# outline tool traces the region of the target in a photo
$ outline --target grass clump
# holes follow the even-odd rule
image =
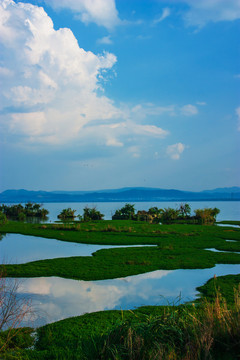
[[[228,306],[226,302],[218,292],[214,302],[210,302],[206,300],[199,306],[165,307],[163,313],[157,316],[147,316],[143,321],[129,320],[117,326],[110,331],[99,354],[99,359],[128,360],[174,359],[194,360],[203,359],[239,359],[240,331],[240,287],[235,295],[235,302],[233,306]]]
[[[0,359],[9,360],[24,360],[29,359],[28,355],[25,353],[25,349],[28,349],[34,345],[34,335],[33,337],[34,330],[31,328],[19,328],[17,329],[13,329],[2,331],[0,331]]]
[[[147,306],[131,311],[120,311],[116,310],[99,312],[68,319],[44,326],[37,330],[37,340],[34,350],[25,351],[26,359],[55,359],[108,360],[204,360],[234,360],[239,359],[240,329],[240,288],[235,291],[235,299],[233,303],[228,304],[218,291],[215,298],[212,302],[205,298],[198,304],[189,304],[177,306]]]

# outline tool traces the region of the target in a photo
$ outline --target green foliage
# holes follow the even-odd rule
[[[7,219],[6,215],[2,212],[0,210],[0,225],[3,225],[7,223]]]
[[[130,220],[132,219],[135,213],[135,205],[134,205],[127,203],[125,206],[118,210],[117,209],[115,213],[112,217],[113,220],[119,220],[117,219],[128,220],[128,219]]]
[[[165,224],[169,224],[174,222],[180,215],[180,210],[171,208],[165,208],[161,216],[161,222]]]
[[[28,359],[27,355],[25,354],[23,350],[28,348],[34,345],[34,338],[32,335],[34,331],[32,328],[19,328],[15,329],[9,329],[5,331],[0,332],[0,359],[13,360]]]
[[[75,220],[73,219],[77,216],[75,214],[76,210],[72,210],[71,208],[66,208],[68,209],[63,209],[59,215],[57,217],[62,220]]]
[[[90,208],[87,207],[87,205],[84,209],[84,213],[82,219],[83,217],[83,221],[88,222],[88,221],[103,220],[104,215],[97,210],[96,207]]]
[[[129,319],[114,327],[109,333],[100,352],[102,355],[101,359],[120,359],[133,360],[144,359],[148,360],[153,359],[187,359],[191,360],[204,359],[222,359],[226,357],[233,359],[239,355],[240,325],[240,305],[238,300],[233,306],[229,307],[219,293],[212,304],[206,301],[197,307],[183,306],[176,308],[165,308],[163,313],[157,316],[147,316],[143,322],[136,318]]]
[[[6,215],[7,218],[18,220],[22,221],[26,219],[26,217],[35,217],[45,219],[49,213],[47,209],[41,208],[42,205],[34,203],[28,202],[24,206],[20,204],[14,205],[9,206],[4,204],[0,206],[0,212],[1,212]]]
[[[181,217],[185,218],[190,216],[191,214],[191,208],[189,204],[185,203],[186,204],[180,204],[179,211]]]
[[[227,221],[221,221],[217,223],[219,224],[234,225],[240,226],[240,221],[234,220],[236,221],[229,220],[225,220]]]
[[[216,221],[216,217],[220,212],[221,211],[217,208],[206,208],[202,209],[198,209],[194,210],[195,214],[195,218],[199,224],[214,224]]]
[[[210,301],[214,301],[215,300],[218,293],[220,292],[223,297],[227,300],[228,304],[233,304],[236,299],[236,294],[240,295],[238,289],[240,285],[240,274],[237,275],[229,275],[217,277],[215,277],[207,281],[204,285],[197,288],[197,289],[201,294],[201,296],[206,298]]]
[[[113,220],[120,219],[124,220],[131,219],[137,221],[144,221],[149,223],[158,224],[158,223],[171,224],[177,222],[185,221],[194,223],[196,221],[190,217],[191,209],[189,204],[181,204],[179,209],[167,208],[163,209],[155,207],[151,207],[148,211],[143,210],[139,210],[136,215],[135,212],[134,205],[126,204],[123,208],[116,211],[112,218]]]
[[[20,212],[18,215],[18,220],[21,221],[25,221],[26,219],[26,214],[24,212]]]
[[[164,224],[183,223],[190,223],[195,224],[193,223],[204,225],[214,224],[216,221],[216,216],[219,214],[220,210],[216,208],[211,208],[199,209],[195,210],[195,216],[191,216],[191,208],[189,204],[185,203],[186,204],[180,204],[179,208],[175,209],[170,207],[162,209],[158,209],[157,207],[150,208],[148,212],[144,211],[138,211],[137,215],[132,218],[135,220],[142,221],[146,221],[150,223],[158,223],[160,222]]]

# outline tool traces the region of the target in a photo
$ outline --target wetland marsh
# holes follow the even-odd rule
[[[36,327],[51,323],[45,327],[40,327],[37,331],[45,336],[50,325],[57,343],[58,330],[65,334],[61,322],[54,322],[63,319],[69,332],[73,316],[77,316],[74,321],[80,324],[82,318],[91,323],[99,322],[99,315],[101,327],[107,325],[110,317],[111,327],[115,321],[120,321],[118,309],[122,311],[122,316],[129,318],[126,310],[141,311],[149,315],[160,311],[168,305],[180,305],[201,299],[201,294],[212,296],[214,287],[208,279],[218,276],[224,295],[233,302],[233,290],[239,283],[240,263],[240,229],[236,227],[214,225],[210,226],[183,224],[160,225],[128,220],[107,220],[87,222],[31,224],[22,222],[8,222],[0,227],[3,238],[0,242],[0,246],[9,241],[9,248],[15,251],[11,255],[6,248],[5,258],[11,258],[11,264],[7,260],[4,266],[9,283],[18,277],[20,281],[17,296],[30,298],[37,315],[31,325]],[[76,358],[74,354],[68,357],[64,351],[64,358]],[[84,334],[78,328],[81,338]],[[56,353],[63,350],[55,349]],[[41,358],[45,358],[42,351]],[[239,224],[236,220],[233,225]],[[53,359],[59,357],[54,355]]]

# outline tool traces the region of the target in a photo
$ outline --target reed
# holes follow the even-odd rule
[[[158,316],[146,316],[145,320],[140,322],[132,319],[125,322],[112,329],[106,338],[99,355],[99,359],[126,360],[151,360],[155,359],[172,360],[225,359],[237,359],[240,340],[240,286],[235,292],[235,301],[233,305],[228,306],[224,298],[218,292],[214,302],[210,302],[205,300],[199,305],[172,307],[165,307],[164,312]]]

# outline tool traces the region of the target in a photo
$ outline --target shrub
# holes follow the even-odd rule
[[[177,209],[169,208],[165,208],[162,214],[161,215],[161,219],[162,223],[168,223],[166,224],[173,223],[179,217],[180,213],[181,212]]]
[[[0,211],[0,225],[3,225],[7,223],[7,218],[5,214]]]
[[[103,220],[104,215],[97,210],[96,207],[90,208],[88,208],[87,205],[84,209],[84,213],[82,219],[83,217],[83,221],[99,220]]]
[[[193,212],[195,212],[195,218],[199,224],[214,224],[216,221],[216,217],[219,213],[221,211],[217,208],[206,208],[202,209],[197,209]]]
[[[129,220],[133,219],[133,218],[135,214],[135,205],[132,205],[128,203],[124,205],[125,206],[118,210],[117,209],[115,213],[112,217],[113,220]]]
[[[76,210],[72,210],[71,208],[66,208],[68,209],[63,209],[59,215],[58,216],[59,219],[66,220],[70,219],[73,220],[76,216],[75,214]]]

